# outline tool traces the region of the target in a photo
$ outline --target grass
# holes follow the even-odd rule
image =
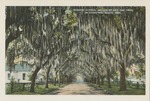
[[[57,92],[56,91],[60,88],[65,86],[65,84],[62,84],[59,88],[59,85],[53,86],[55,85],[49,84],[49,88],[45,88],[45,85],[37,85],[35,88],[35,92],[30,92],[29,89],[27,90],[14,92],[14,93],[10,95],[41,95],[46,94],[44,95],[48,94],[52,94],[50,95],[57,94]]]
[[[107,87],[109,86],[105,83],[103,86],[102,84],[100,88],[104,90],[104,92],[107,92],[105,91],[110,92],[114,95],[145,95],[145,89],[141,88],[137,89],[132,87],[127,87],[127,90],[125,91],[121,91],[119,90],[119,86],[115,85],[111,85],[113,86],[110,88]],[[95,88],[95,89],[99,89],[98,85],[94,84],[88,84],[91,86]]]
[[[95,89],[103,89],[104,93],[108,94],[106,93],[107,92],[105,91],[110,92],[114,95],[145,95],[145,89],[143,88],[136,89],[136,88],[135,86],[129,87],[128,86],[126,91],[119,91],[119,86],[118,86],[114,84],[113,83],[111,88],[108,88],[108,86],[106,82],[105,81],[104,85],[101,85],[101,88],[98,87],[98,85],[90,83],[89,86],[91,86],[95,88]],[[56,91],[60,88],[65,86],[67,84],[62,84],[59,88],[59,85],[53,86],[55,85],[49,84],[49,88],[45,88],[45,85],[37,85],[35,88],[35,92],[33,93],[34,92],[29,92],[29,88],[24,90],[25,91],[19,91],[15,92],[12,94],[10,95],[46,95],[48,94],[53,95],[59,93]]]

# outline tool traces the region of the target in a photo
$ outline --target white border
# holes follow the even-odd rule
[[[47,101],[71,101],[77,101],[75,100],[82,101],[149,101],[150,99],[150,86],[149,88],[150,82],[149,78],[150,70],[150,38],[150,33],[149,35],[150,30],[149,25],[150,27],[150,2],[147,0],[103,0],[0,0],[0,35],[1,39],[0,40],[1,45],[0,46],[0,99],[3,99],[0,101],[25,101],[29,100],[42,101],[40,100]],[[105,96],[101,95],[5,95],[5,6],[146,6],[146,95],[134,95],[136,96],[130,95],[103,95]]]

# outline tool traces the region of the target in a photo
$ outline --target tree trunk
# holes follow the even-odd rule
[[[14,81],[12,77],[11,84],[11,95],[14,91],[13,92],[14,85]]]
[[[69,76],[67,74],[67,84],[69,84]]]
[[[95,76],[94,79],[94,83],[97,84],[97,80]]]
[[[126,90],[126,86],[125,73],[125,67],[123,65],[121,69],[120,67],[120,91],[122,91]]]
[[[46,83],[45,88],[50,88],[48,86],[48,82],[50,69],[52,67],[48,67],[48,69],[46,75]]]
[[[105,84],[104,83],[104,76],[101,76],[101,85]]]
[[[36,67],[36,68],[32,75],[31,81],[31,85],[30,92],[35,92],[34,89],[35,85],[35,81],[37,74],[41,68],[40,67]]]
[[[56,81],[57,77],[55,77],[54,80],[54,86],[56,86]]]
[[[111,84],[110,77],[110,69],[107,69],[107,77],[108,83],[108,87],[111,88]]]
[[[14,40],[20,36],[21,32],[19,32],[19,25],[17,25],[17,31],[15,33],[11,33],[8,37],[5,42],[6,43],[5,50],[6,52],[8,48],[10,43]]]
[[[5,51],[7,51],[9,44],[9,42],[7,38],[6,40],[5,44],[6,42]]]
[[[55,74],[54,82],[54,86],[56,86],[58,78],[58,71],[56,71]]]
[[[100,75],[98,73],[98,79],[97,77],[98,83],[98,87],[100,87]]]
[[[59,70],[58,75],[58,82],[60,88],[61,82],[61,75]]]

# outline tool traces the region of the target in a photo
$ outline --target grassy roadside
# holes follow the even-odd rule
[[[61,84],[60,88],[59,86],[59,85],[54,86],[53,84],[49,84],[49,88],[45,88],[45,85],[37,85],[35,88],[35,92],[34,93],[29,91],[29,89],[27,89],[23,91],[19,91],[15,92],[12,94],[7,94],[10,95],[45,95],[43,94],[47,95],[46,94],[54,95],[52,94],[57,94],[57,92],[56,92],[58,89],[63,87],[68,84]]]
[[[106,85],[101,85],[100,89],[98,86],[99,85],[93,84],[89,84],[89,86],[91,86],[95,88],[95,89],[99,89],[104,91],[106,94],[109,93],[111,94],[109,95],[113,94],[111,95],[145,95],[145,89],[139,89],[128,87],[127,86],[127,90],[125,91],[119,91],[119,86],[115,85],[111,85],[113,86],[111,88],[107,88],[109,87],[105,84]]]

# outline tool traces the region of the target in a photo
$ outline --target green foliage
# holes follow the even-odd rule
[[[14,81],[10,81],[12,82],[8,84],[6,86],[6,94],[10,94],[15,92],[19,92],[23,90],[23,88],[22,84],[20,84]],[[12,89],[12,84],[13,82],[13,91],[11,91]]]
[[[24,91],[18,90],[11,95],[37,95],[50,94],[54,94],[58,93],[56,92],[58,89],[58,88],[66,86],[64,84],[59,87],[59,85],[53,86],[55,85],[49,84],[49,88],[45,88],[45,85],[37,85],[35,89],[35,92],[34,93],[30,92],[29,93],[29,89],[25,89]],[[10,94],[8,91],[7,94]]]
[[[107,91],[113,93],[113,95],[145,95],[145,90],[144,89],[140,89],[130,88],[132,87],[129,88],[125,91],[119,91],[119,89],[118,85],[112,85],[112,88],[108,88],[108,86],[106,85],[101,85],[101,87],[105,93]],[[99,89],[99,87],[98,86],[94,84],[90,84],[91,86],[97,89]]]
[[[30,82],[32,78],[32,73],[30,73],[27,75],[29,79]]]
[[[14,43],[10,49],[9,47],[7,54],[6,52],[7,56],[7,60],[6,63],[9,68],[10,71],[12,71],[12,70],[15,66],[14,59],[15,61],[15,55],[16,57],[15,52],[15,48]]]
[[[65,12],[64,19],[64,27],[65,25],[68,30],[69,30],[76,26],[77,26],[78,22],[77,15],[76,13],[69,9],[68,8]]]
[[[115,23],[118,30],[122,29],[121,28],[121,17],[119,15],[115,15],[114,18]]]
[[[60,32],[55,32],[55,36],[59,39],[59,38],[63,38],[63,34]]]

